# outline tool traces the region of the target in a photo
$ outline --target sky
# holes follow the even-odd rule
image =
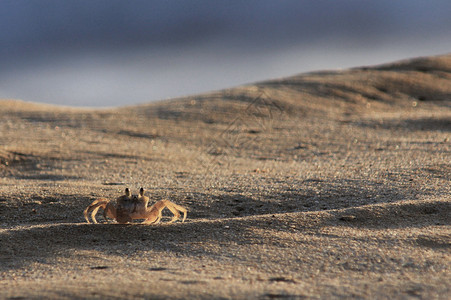
[[[412,57],[451,53],[451,0],[371,0],[234,0],[222,1],[200,0],[136,0],[132,1],[122,0],[0,0],[0,98],[5,98],[62,105],[96,107],[105,107],[130,105],[190,95],[318,70],[332,70],[379,64]]]

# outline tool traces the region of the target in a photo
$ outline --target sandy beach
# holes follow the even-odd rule
[[[322,71],[273,80],[200,95],[126,107],[95,109],[53,106],[16,100],[0,100],[0,299],[406,299],[450,299],[451,293],[451,54],[403,61],[385,65],[337,71]],[[170,213],[166,210],[161,225],[117,224],[98,215],[99,224],[86,224],[82,211],[97,198],[117,199],[127,186],[135,195],[141,186],[153,201],[167,199],[188,209],[187,221],[168,224]]]

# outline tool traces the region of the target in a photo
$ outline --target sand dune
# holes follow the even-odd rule
[[[50,106],[13,100],[0,100],[0,279],[0,299],[51,298],[110,298],[285,299],[328,298],[449,299],[451,295],[451,54],[404,61],[386,65],[338,71],[325,71],[272,80],[206,94],[154,103],[108,109],[89,109]],[[95,199],[101,197],[113,199],[122,194],[126,186],[136,193],[141,186],[153,200],[168,199],[190,209],[186,223],[152,225],[85,224],[81,211]]]

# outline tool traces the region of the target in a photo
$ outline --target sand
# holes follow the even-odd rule
[[[86,109],[36,104],[15,100],[0,100],[0,298],[5,299],[296,299],[450,299],[451,292],[451,55],[414,59],[381,66],[311,73],[253,84],[206,94],[135,106],[104,109]],[[127,186],[136,194],[142,186],[153,201],[168,199],[189,209],[186,223],[164,224],[171,219],[167,211],[160,225],[116,224],[98,215],[99,224],[86,224],[82,212],[93,200],[103,197],[113,200],[122,194]]]

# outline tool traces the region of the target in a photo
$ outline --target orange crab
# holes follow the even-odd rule
[[[162,217],[162,212],[164,208],[168,208],[172,212],[173,216],[169,223],[172,223],[180,218],[180,212],[183,212],[183,217],[182,222],[186,221],[187,209],[168,200],[161,200],[149,207],[147,206],[150,200],[148,196],[144,196],[144,189],[141,188],[138,195],[132,195],[128,187],[125,190],[125,194],[116,199],[116,204],[110,202],[110,200],[102,198],[94,201],[84,211],[84,216],[87,222],[90,223],[88,216],[89,212],[93,223],[98,223],[95,217],[100,207],[104,210],[103,214],[105,218],[108,217],[117,221],[118,223],[123,224],[129,223],[136,219],[144,219],[143,224],[158,224]]]

